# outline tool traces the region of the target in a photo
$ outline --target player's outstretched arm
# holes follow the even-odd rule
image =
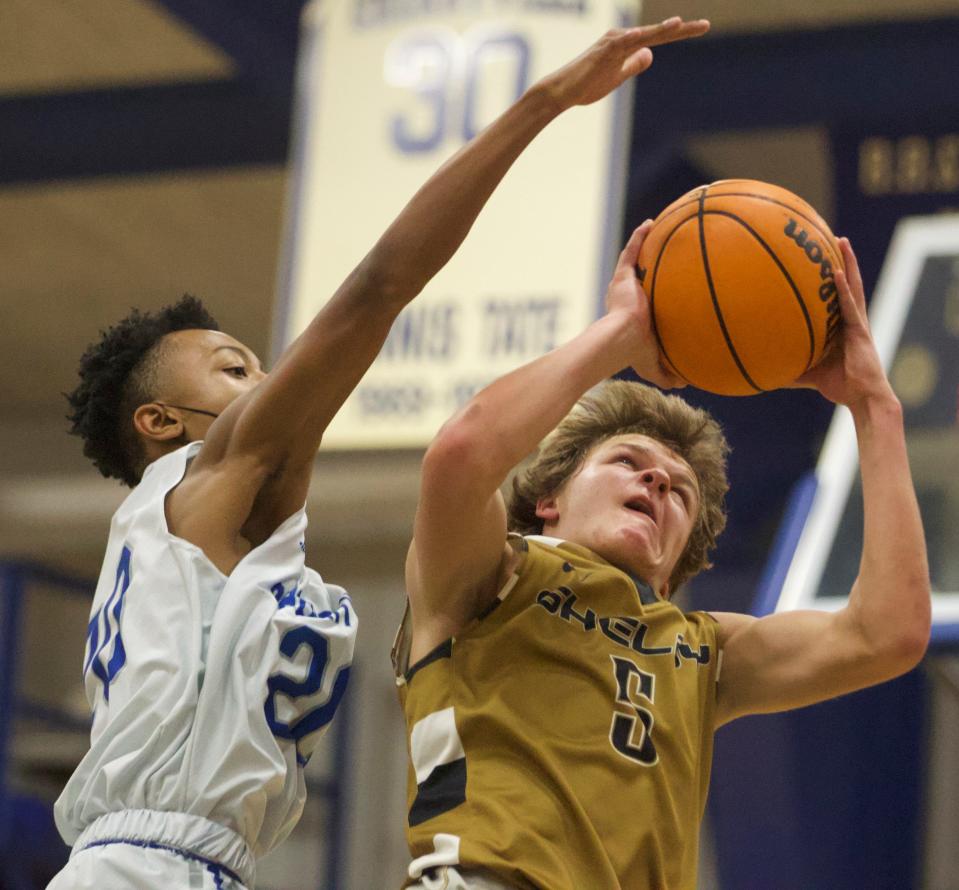
[[[447,162],[422,187],[309,326],[281,358],[267,381],[259,388],[245,408],[233,439],[237,447],[262,449],[274,462],[292,449],[311,459],[325,428],[375,358],[395,318],[455,253],[503,176],[536,135],[558,115],[576,105],[588,105],[604,97],[628,79],[644,71],[652,62],[651,46],[698,36],[708,30],[708,22],[686,22],[675,17],[657,25],[610,31],[577,58],[533,85],[514,105]]]
[[[511,569],[511,552],[506,543],[506,511],[499,489],[513,467],[537,446],[588,389],[632,363],[641,375],[665,387],[682,384],[661,367],[659,350],[652,331],[647,298],[634,271],[640,248],[651,222],[647,221],[634,232],[621,254],[607,294],[607,313],[570,342],[502,377],[480,392],[440,430],[424,457],[419,505],[414,526],[414,541],[407,561],[407,583],[413,620],[413,660],[456,633],[489,603]]]
[[[756,620],[747,616],[719,615],[724,648],[723,674],[719,694],[719,723],[747,713],[781,710],[822,700],[895,677],[915,666],[926,651],[930,627],[930,592],[924,535],[908,463],[901,406],[886,378],[869,328],[865,298],[856,258],[847,239],[840,240],[846,272],[836,271],[843,318],[843,337],[840,346],[798,383],[817,389],[829,400],[847,406],[853,416],[858,440],[864,511],[864,538],[859,571],[845,608],[834,613],[808,611],[779,614]]]
[[[193,542],[221,517],[246,517],[269,530],[299,508],[305,500],[315,453],[327,425],[373,361],[398,313],[451,258],[502,177],[528,144],[555,117],[571,107],[596,101],[651,65],[651,46],[698,36],[708,30],[708,22],[685,22],[675,17],[657,25],[610,31],[576,59],[536,83],[509,109],[441,167],[418,192],[259,386],[230,406],[212,426],[188,477],[170,503],[193,525]]]

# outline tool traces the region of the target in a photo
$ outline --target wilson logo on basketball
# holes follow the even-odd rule
[[[819,266],[819,274],[823,282],[819,289],[819,299],[825,303],[828,314],[826,337],[827,342],[832,339],[838,327],[840,319],[838,294],[834,278],[832,262],[825,255],[822,247],[816,240],[809,238],[807,231],[800,226],[796,219],[790,218],[784,230],[785,234],[790,238],[802,249],[809,260]]]

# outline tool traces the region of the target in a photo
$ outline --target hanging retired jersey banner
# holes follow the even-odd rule
[[[417,190],[442,162],[516,100],[531,83],[575,57],[610,27],[634,23],[639,9],[609,0],[325,0],[307,8],[298,77],[295,149],[275,342],[277,353],[302,330]],[[337,448],[419,447],[428,443],[440,425],[477,390],[495,378],[572,337],[597,316],[607,280],[620,247],[621,205],[630,101],[628,85],[600,103],[568,111],[541,133],[509,172],[457,254],[398,319],[374,365],[329,428],[323,446]]]

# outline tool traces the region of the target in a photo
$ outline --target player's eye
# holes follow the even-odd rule
[[[233,366],[225,369],[224,368],[225,372],[239,378],[243,378],[247,377],[247,369],[243,366]]]
[[[620,454],[616,459],[617,462],[626,464],[631,467],[635,467],[636,465],[634,460],[629,455],[625,454]]]

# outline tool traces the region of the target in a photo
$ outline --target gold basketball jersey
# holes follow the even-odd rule
[[[446,864],[485,869],[515,887],[545,890],[695,890],[699,829],[709,782],[718,661],[716,622],[704,612],[685,613],[581,545],[534,537],[513,541],[524,554],[519,568],[484,615],[414,665],[408,667],[408,618],[400,629],[393,652],[400,697],[406,716],[410,757],[407,837],[414,860],[411,872]]]

